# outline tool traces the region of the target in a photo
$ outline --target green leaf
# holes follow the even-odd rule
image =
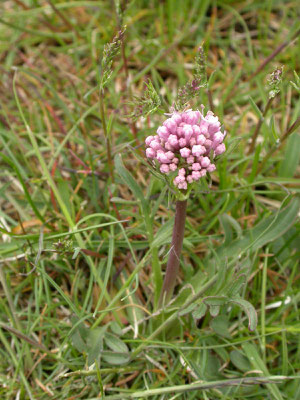
[[[225,315],[218,315],[220,316],[217,316],[211,321],[210,325],[214,332],[221,336],[226,338],[231,339],[231,335],[228,329],[229,323],[228,317]]]
[[[225,237],[225,239],[224,244],[227,245],[231,243],[233,238],[233,233],[232,228],[234,229],[237,234],[238,239],[242,234],[242,230],[239,224],[234,218],[227,214],[221,214],[220,216],[219,214],[219,219],[224,231]]]
[[[293,198],[288,205],[288,206],[274,213],[257,224],[255,227],[243,233],[243,237],[236,239],[228,245],[221,245],[216,251],[221,261],[227,258],[238,258],[240,255],[248,250],[256,251],[268,243],[279,237],[289,229],[293,225],[298,213],[300,198]],[[192,281],[196,282],[198,278],[194,277]]]
[[[251,365],[249,361],[241,352],[237,350],[234,350],[230,352],[230,359],[232,363],[233,363],[235,367],[244,372],[247,372],[251,370]]]
[[[279,168],[279,176],[284,177],[290,177],[290,178],[294,176],[299,165],[300,157],[300,135],[298,132],[294,132],[288,139],[286,147],[284,156]]]
[[[276,142],[279,138],[279,136],[276,129],[274,116],[272,115],[270,119],[270,121],[269,128],[272,134],[272,139],[273,143],[277,143]]]
[[[247,342],[242,344],[243,349],[249,361],[252,365],[254,369],[258,370],[262,370],[263,376],[270,376],[270,374],[265,364],[259,355],[257,348],[252,344]],[[272,400],[283,400],[283,398],[278,387],[274,384],[268,383],[266,385],[269,390]]]
[[[171,308],[176,307],[180,307],[185,304],[190,296],[194,294],[193,287],[192,289],[191,285],[185,285],[180,291],[177,296],[174,300],[170,305]]]
[[[71,193],[69,187],[68,181],[62,178],[56,178],[56,183],[62,199],[73,218],[74,211],[73,213],[73,205],[70,200],[71,198]]]
[[[149,210],[148,203],[145,198],[141,189],[137,182],[133,177],[129,171],[125,168],[120,154],[115,155],[115,166],[117,171],[119,175],[122,179],[124,183],[128,186],[134,195],[136,199],[140,200],[141,207],[145,221],[148,232],[152,231],[151,230],[151,222],[149,217],[150,213]]]
[[[45,223],[45,219],[44,218],[40,213],[33,200],[31,196],[23,179],[23,177],[21,173],[18,168],[17,164],[14,163],[10,160],[11,159],[2,153],[0,153],[0,156],[3,160],[5,162],[11,166],[14,170],[19,180],[19,181],[23,188],[25,196],[29,204],[31,205],[32,209],[37,217],[39,219],[44,223]]]
[[[215,355],[210,352],[208,352],[206,360],[206,364],[203,372],[204,374],[204,378],[209,381],[211,380],[220,378],[220,374],[219,371],[221,367],[221,364],[219,358]]]
[[[245,285],[247,279],[245,274],[242,274],[238,276],[230,286],[227,293],[228,297],[231,297],[236,296],[242,287],[244,285]]]
[[[233,238],[233,234],[232,227],[227,218],[226,219],[226,214],[222,214],[220,215],[219,216],[219,220],[224,232],[225,240],[224,239],[224,244],[227,245],[232,242]]]
[[[107,326],[102,326],[104,327],[94,328],[95,329],[89,331],[88,344],[89,348],[88,355],[88,361],[87,359],[88,366],[92,365],[95,361],[99,362],[100,360],[100,355],[103,349],[103,339]]]
[[[82,353],[87,351],[87,345],[80,333],[79,329],[75,329],[75,330],[71,336],[72,345],[81,353]]]
[[[212,317],[216,317],[219,314],[220,310],[220,306],[215,305],[212,305],[209,307],[209,311]]]
[[[110,328],[114,334],[118,335],[116,336],[121,336],[122,334],[122,330],[118,323],[116,321],[112,321],[110,324]]]
[[[259,119],[263,119],[263,115],[262,113],[254,101],[251,96],[249,96],[250,104],[254,112],[257,116]]]
[[[179,311],[178,315],[181,316],[187,315],[188,314],[192,312],[197,306],[197,305],[198,304],[194,303],[192,304],[191,304],[187,307],[180,311]]]
[[[126,364],[125,363],[129,362],[130,358],[129,353],[118,353],[110,351],[103,351],[102,357],[104,361],[105,361],[109,364],[116,365]]]
[[[197,319],[201,319],[205,314],[207,311],[207,306],[202,302],[197,309],[193,311],[192,316]]]
[[[151,247],[154,247],[161,246],[166,243],[169,243],[172,235],[172,233],[174,222],[174,218],[172,217],[164,224],[159,228],[155,235],[155,237],[151,244]]]
[[[120,339],[117,336],[107,332],[104,337],[105,342],[106,344],[112,351],[122,353],[128,353],[129,350],[128,349],[127,345]]]
[[[208,296],[203,299],[203,301],[206,305],[210,307],[213,306],[221,306],[227,303],[229,300],[227,296]]]
[[[250,331],[254,331],[256,329],[257,325],[257,314],[255,309],[250,302],[238,297],[234,298],[232,298],[231,297],[230,302],[235,304],[242,308],[245,312],[247,314],[248,320],[249,322],[248,327]]]

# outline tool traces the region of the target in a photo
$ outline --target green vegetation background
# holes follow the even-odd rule
[[[299,399],[299,278],[299,147],[300,83],[293,71],[299,72],[299,6],[296,1],[256,1],[138,0],[119,3],[119,16],[114,1],[2,0],[0,7],[0,228],[1,232],[0,253],[0,397],[4,399],[125,399],[130,398],[177,399]],[[155,309],[154,304],[169,248],[175,206],[163,182],[156,179],[142,162],[144,138],[155,131],[172,105],[178,88],[191,79],[197,47],[201,44],[205,47],[210,87],[199,94],[191,106],[213,108],[227,131],[227,150],[210,179],[204,180],[189,201],[185,240],[175,302],[165,312]],[[98,83],[103,46],[111,41],[122,24],[127,25],[122,50],[113,63],[112,79],[106,89],[104,102],[107,127],[114,159],[114,183],[110,176],[107,162],[106,141],[100,116]],[[134,122],[129,117],[134,96],[143,96],[147,79],[151,79],[162,100],[162,110],[154,115]],[[284,66],[282,85],[269,110],[263,115],[268,99],[267,76],[280,66]],[[231,296],[240,295],[240,306],[220,301],[204,314],[203,305],[208,296]],[[259,323],[254,331],[248,331],[248,316],[253,323],[256,309]],[[260,129],[253,151],[248,148],[259,123]],[[197,300],[186,310],[186,305],[196,293]]]

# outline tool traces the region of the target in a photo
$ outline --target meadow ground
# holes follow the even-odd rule
[[[244,1],[150,0],[120,1],[2,0],[0,6],[0,180],[0,282],[0,399],[7,399],[220,399],[300,399],[299,292],[299,148],[300,81],[293,71],[299,72],[299,4],[295,1]],[[227,151],[218,161],[216,171],[201,181],[189,199],[181,265],[173,303],[162,310],[157,304],[170,244],[174,219],[174,201],[164,182],[151,174],[144,161],[144,138],[155,132],[169,111],[179,88],[192,78],[195,56],[202,43],[206,54],[209,83],[190,104],[196,109],[202,104],[216,113],[228,133],[226,140]],[[102,109],[99,95],[100,69],[103,48],[125,24],[126,28],[120,51],[114,58],[111,78],[104,90]],[[129,114],[141,110],[139,98],[145,95],[145,85],[150,78],[162,104],[156,112],[144,118],[133,119]],[[268,77],[278,67],[283,69],[277,93],[269,94]]]

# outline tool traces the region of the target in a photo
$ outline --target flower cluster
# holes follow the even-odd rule
[[[189,183],[196,182],[208,172],[213,172],[216,168],[212,161],[217,156],[223,153],[226,148],[223,142],[226,132],[222,133],[220,129],[220,123],[217,117],[209,110],[205,116],[198,110],[196,111],[188,110],[182,113],[174,112],[157,130],[157,135],[153,136],[148,136],[145,141],[146,145],[146,155],[149,159],[158,161],[161,173],[167,174],[174,172],[175,177],[172,183],[179,189],[186,190]]]

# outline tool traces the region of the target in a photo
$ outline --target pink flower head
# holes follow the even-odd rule
[[[192,164],[192,169],[193,171],[197,171],[201,170],[201,166],[200,163],[196,163]]]
[[[177,185],[181,183],[185,182],[185,176],[183,175],[177,175],[179,176],[175,177],[174,181],[174,185]]]
[[[193,180],[197,181],[198,180],[200,179],[201,175],[202,174],[198,171],[192,171],[192,176]]]
[[[167,129],[170,133],[174,134],[176,133],[177,125],[176,121],[174,119],[170,118],[166,120],[163,124],[163,126],[167,128]]]
[[[161,172],[164,173],[168,173],[169,171],[169,165],[167,164],[161,164],[160,169]]]
[[[225,152],[226,148],[224,143],[223,143],[219,145],[218,145],[215,150],[215,154],[218,155],[219,155]]]
[[[186,141],[189,141],[194,132],[192,126],[187,124],[183,126],[183,133],[185,137]]]
[[[157,157],[156,155],[157,160],[161,163],[166,163],[166,164],[171,162],[171,161],[163,151],[159,150],[158,152],[157,150]]]
[[[187,188],[187,182],[185,181],[183,182],[178,184],[178,189],[182,189],[186,190]]]
[[[160,140],[157,140],[156,138],[152,140],[149,146],[153,149],[156,150],[162,149],[162,147],[159,141]]]
[[[213,136],[213,141],[216,143],[222,143],[223,141],[224,135],[219,131],[217,131]]]
[[[205,136],[201,134],[200,133],[197,137],[197,145],[205,145],[206,140],[207,140]]]
[[[165,153],[168,159],[171,160],[174,158],[174,153],[170,151],[169,151]]]
[[[168,141],[168,142],[174,149],[178,147],[178,137],[175,135],[173,134],[169,136]]]
[[[150,144],[154,138],[154,136],[148,136],[145,140],[145,144],[148,146],[150,146]]]
[[[180,153],[183,158],[185,158],[189,157],[191,153],[191,149],[190,149],[186,147],[185,147],[181,149],[180,148]]]
[[[210,159],[207,157],[203,157],[201,160],[201,165],[203,168],[207,168],[210,164]]]
[[[221,125],[217,117],[210,110],[204,115],[202,106],[200,111],[195,111],[189,110],[182,112],[174,112],[157,130],[157,134],[153,136],[148,136],[145,141],[146,147],[146,156],[153,164],[158,162],[161,173],[166,174],[170,174],[174,185],[180,190],[187,190],[189,184],[197,181],[208,172],[213,172],[216,168],[213,159],[217,156],[221,154],[226,150],[224,140],[226,133],[221,131]]]
[[[194,145],[192,149],[192,153],[194,156],[199,157],[204,154],[207,150],[204,146],[200,145]]]
[[[194,135],[197,137],[201,134],[201,130],[199,125],[193,125],[192,127]]]
[[[173,113],[172,118],[173,121],[176,122],[177,126],[178,125],[182,122],[182,117],[180,113],[175,113],[177,112]]]
[[[165,126],[160,126],[157,130],[157,135],[162,139],[166,141],[168,138],[170,134],[170,132],[168,130]]]
[[[180,138],[179,141],[179,146],[182,148],[186,146],[187,144],[187,142],[185,138]]]
[[[187,157],[187,160],[186,160],[188,164],[193,164],[195,159],[195,157],[191,156]]]
[[[216,168],[215,164],[210,164],[207,169],[208,172],[212,172],[216,170]]]
[[[149,148],[146,149],[146,156],[151,159],[155,158],[156,154],[156,151],[149,147]]]

